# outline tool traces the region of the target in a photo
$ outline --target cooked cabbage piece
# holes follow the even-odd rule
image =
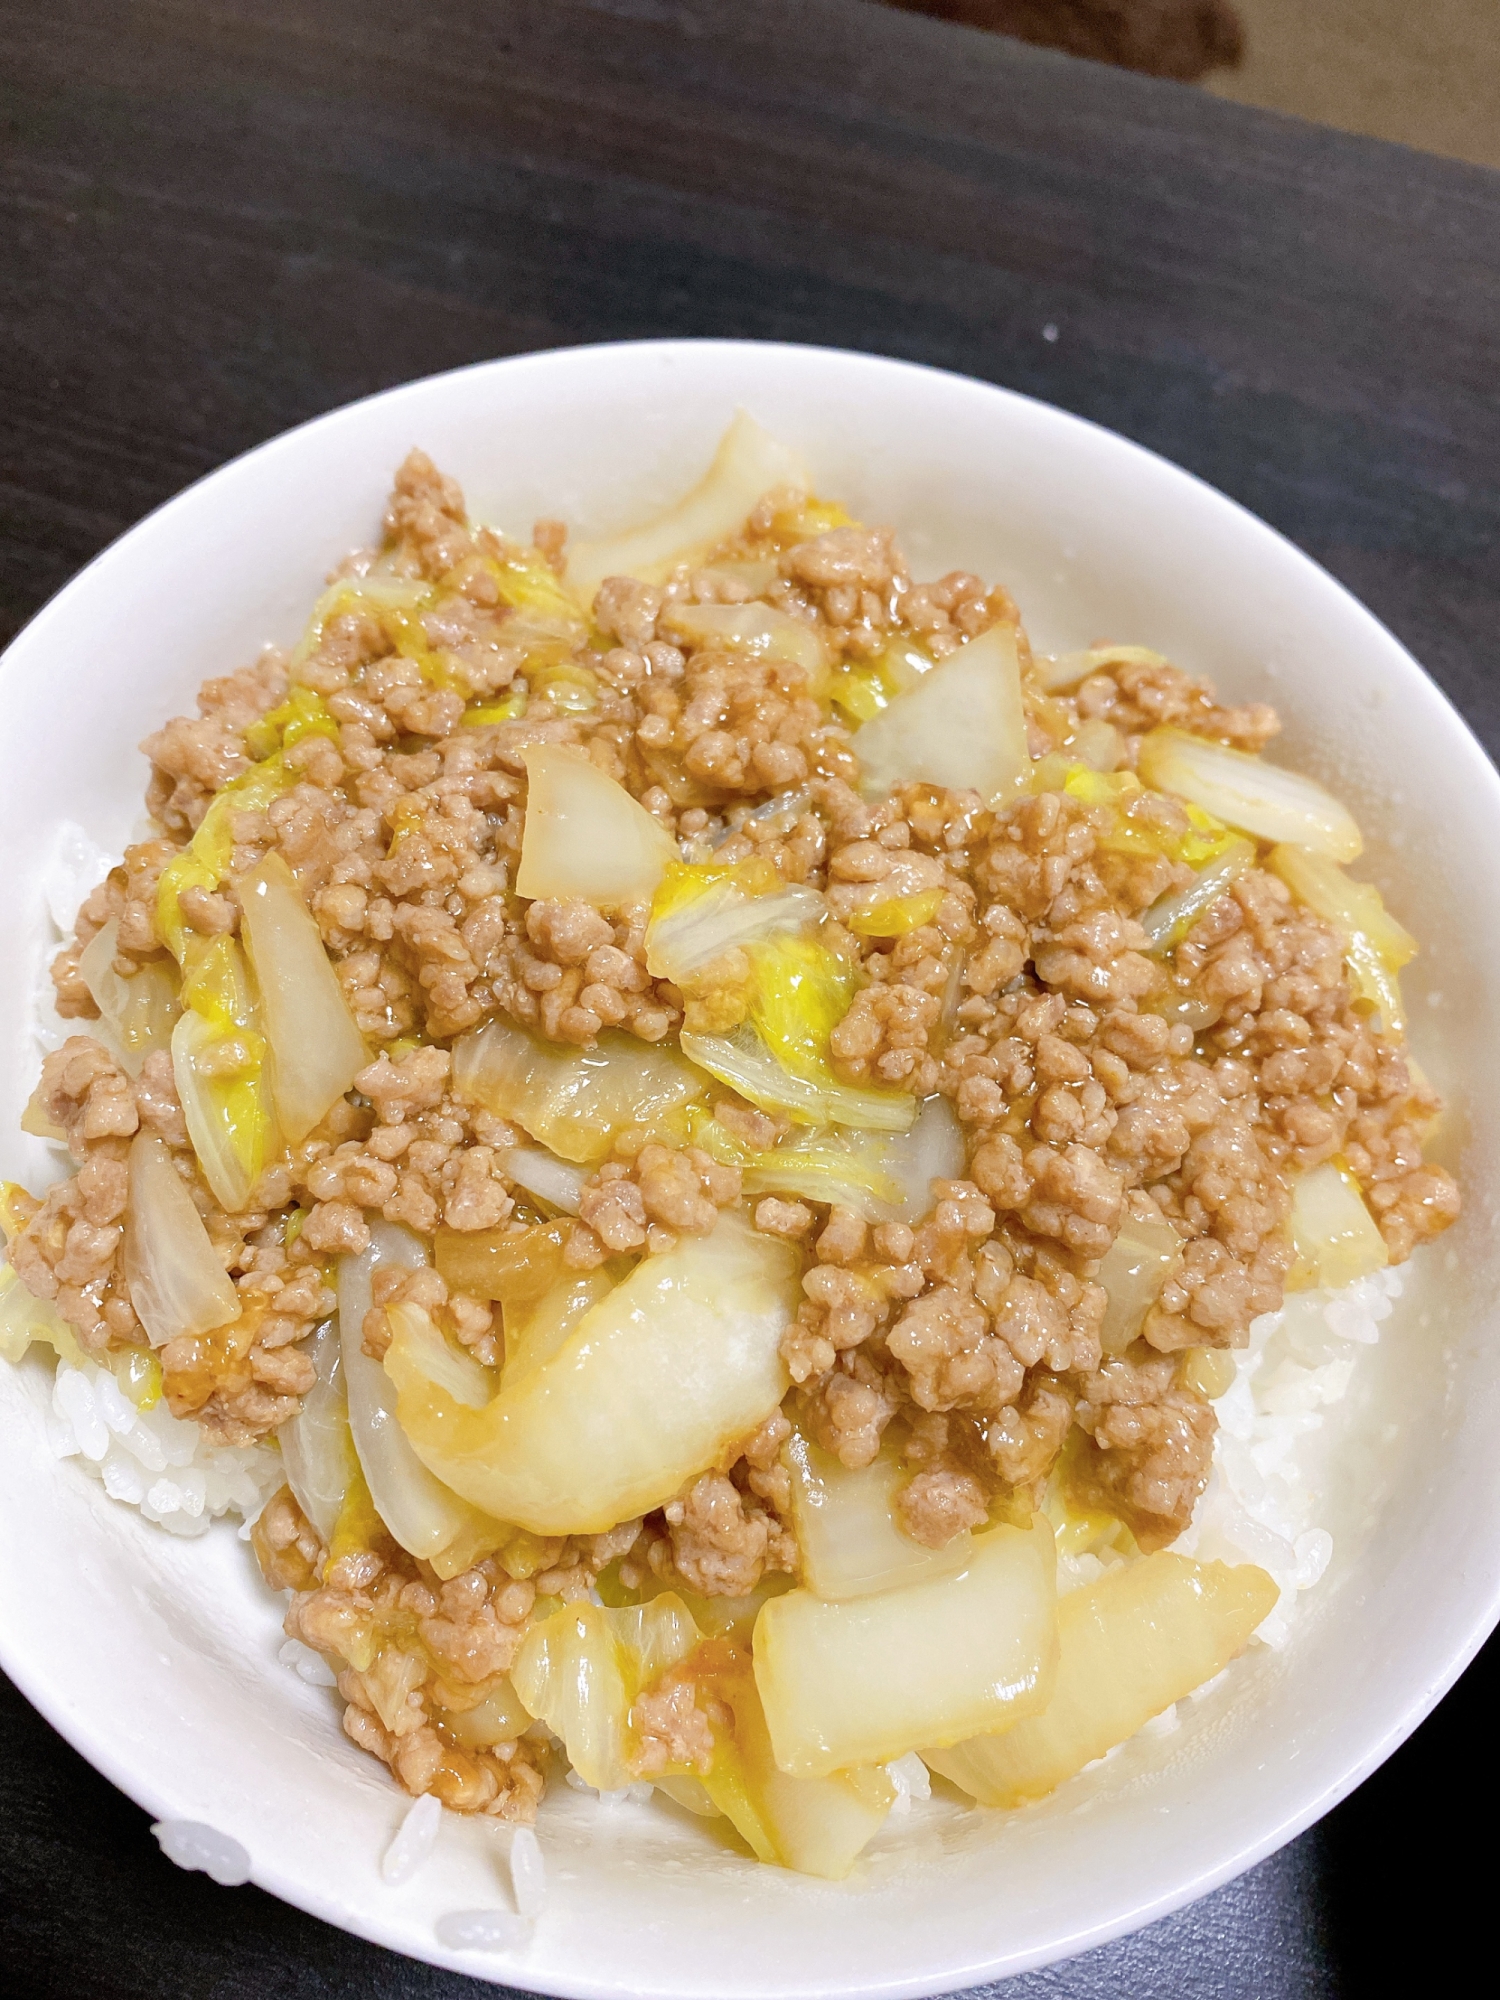
[[[434,1710],[449,1734],[466,1747],[482,1748],[513,1741],[523,1735],[534,1720],[519,1698],[509,1677],[505,1677],[478,1703],[467,1709],[449,1710],[434,1702]]]
[[[1389,1263],[1389,1251],[1353,1177],[1331,1160],[1303,1173],[1293,1185],[1290,1223],[1297,1261],[1288,1282],[1291,1287],[1319,1286],[1335,1290]]]
[[[604,1268],[595,1271],[566,1273],[538,1299],[523,1302],[515,1298],[505,1303],[503,1311],[504,1352],[503,1383],[511,1388],[535,1366],[550,1359],[564,1345],[583,1318],[609,1294],[616,1281]]]
[[[788,660],[806,669],[808,692],[818,696],[827,688],[828,654],[814,625],[761,602],[735,604],[668,604],[658,625],[674,640],[686,640],[691,646],[711,646],[752,656]]]
[[[138,1076],[147,1055],[158,1049],[169,1049],[172,1031],[180,1010],[178,995],[179,981],[175,965],[164,957],[148,961],[134,974],[125,978],[114,969],[119,922],[113,918],[92,938],[79,957],[79,969],[125,1069],[133,1077]]]
[[[694,561],[739,532],[762,496],[777,488],[806,493],[811,485],[802,461],[741,410],[724,435],[704,480],[672,508],[645,526],[606,539],[576,542],[568,551],[566,583],[582,603],[591,605],[600,584],[609,576],[628,576],[651,582],[661,581],[678,563]]]
[[[1049,1698],[1056,1661],[1055,1553],[1050,1526],[1039,1516],[1028,1530],[1003,1525],[975,1538],[970,1562],[956,1573],[841,1602],[826,1602],[802,1588],[773,1599],[761,1609],[754,1632],[755,1674],[778,1767],[792,1775],[813,1777],[859,1765],[882,1764],[926,1744],[951,1743],[1042,1708]]]
[[[1351,880],[1332,859],[1307,847],[1285,844],[1274,847],[1266,863],[1304,904],[1333,924],[1344,937],[1346,958],[1356,993],[1375,1004],[1387,1031],[1401,1032],[1406,1026],[1398,973],[1417,953],[1416,941],[1386,909],[1379,891],[1372,885]]]
[[[736,1140],[716,1119],[694,1119],[692,1141],[725,1163],[741,1168],[743,1190],[749,1197],[775,1191],[851,1208],[873,1221],[921,1222],[934,1208],[933,1181],[961,1179],[967,1163],[962,1133],[949,1100],[937,1095],[923,1101],[910,1128],[904,1133],[853,1128],[803,1127],[769,1150],[756,1151]]]
[[[159,1347],[178,1336],[203,1334],[241,1317],[239,1296],[214,1249],[200,1214],[162,1139],[142,1131],[132,1139],[128,1159],[128,1189],[124,1245],[124,1267],[132,1305],[153,1346]]]
[[[973,1540],[967,1531],[959,1533],[942,1549],[928,1548],[905,1535],[897,1521],[895,1499],[908,1476],[894,1459],[882,1456],[863,1468],[852,1469],[796,1431],[782,1449],[791,1476],[792,1516],[804,1583],[820,1598],[832,1601],[861,1597],[963,1569],[973,1558]]]
[[[578,1213],[583,1186],[587,1179],[586,1169],[565,1161],[541,1147],[513,1147],[504,1152],[502,1163],[505,1172],[511,1180],[551,1208],[574,1215]]]
[[[677,845],[665,828],[621,785],[595,765],[584,752],[557,744],[542,744],[523,752],[528,780],[527,802],[516,890],[524,899],[582,899],[604,911],[651,899],[664,870],[677,859]]]
[[[935,1207],[933,1181],[952,1181],[965,1177],[967,1156],[963,1132],[951,1101],[938,1093],[922,1101],[914,1122],[905,1133],[892,1135],[883,1142],[883,1159],[901,1191],[893,1219],[914,1225],[925,1219]]]
[[[222,1207],[232,1214],[248,1207],[262,1172],[280,1148],[267,1069],[267,1044],[241,952],[234,938],[219,936],[189,954],[182,987],[183,1010],[173,1030],[171,1046],[175,1084],[193,1148],[208,1184]]]
[[[731,1035],[701,1034],[685,1030],[679,1038],[684,1052],[698,1066],[763,1110],[786,1116],[801,1124],[825,1125],[830,1123],[867,1130],[900,1131],[912,1122],[916,1100],[903,1093],[866,1089],[841,1083],[829,1070],[827,1081],[816,1081],[790,1072],[753,1028],[746,1024]]]
[[[485,1542],[484,1527],[473,1508],[432,1474],[414,1452],[397,1418],[395,1388],[379,1361],[363,1350],[363,1326],[373,1302],[373,1271],[391,1262],[413,1269],[428,1261],[421,1241],[395,1224],[372,1224],[370,1246],[364,1253],[340,1259],[338,1280],[340,1352],[352,1439],[372,1503],[389,1534],[409,1553],[429,1561],[444,1574],[457,1573],[441,1561],[446,1550]],[[492,1549],[504,1540],[505,1530],[495,1525],[487,1543]]]
[[[685,1135],[687,1106],[704,1102],[710,1091],[708,1080],[675,1050],[651,1046],[623,1033],[605,1031],[590,1051],[544,1043],[509,1021],[498,1017],[454,1045],[453,1086],[457,1096],[519,1123],[531,1137],[566,1161],[591,1165],[606,1157],[617,1134],[633,1127],[647,1137],[671,1140]]]
[[[1100,1330],[1101,1346],[1106,1354],[1121,1355],[1139,1333],[1146,1313],[1159,1295],[1163,1284],[1182,1260],[1182,1239],[1148,1196],[1136,1195],[1129,1201],[1121,1228],[1095,1275],[1095,1280],[1108,1294],[1108,1303]]]
[[[858,730],[854,744],[861,766],[861,787],[869,798],[883,797],[904,781],[924,781],[954,790],[977,790],[988,804],[1011,793],[1031,771],[1015,627],[999,623],[957,649]]]
[[[506,1227],[470,1232],[439,1227],[434,1240],[434,1263],[450,1288],[484,1300],[513,1304],[533,1304],[562,1277],[565,1226],[552,1221],[518,1229]]]
[[[0,1264],[0,1358],[12,1363],[19,1362],[35,1340],[51,1345],[59,1359],[79,1367],[84,1359],[72,1328],[60,1315],[50,1301],[36,1298],[9,1264]]]
[[[1148,950],[1158,955],[1171,951],[1255,860],[1255,846],[1248,840],[1235,838],[1226,849],[1198,869],[1194,880],[1180,890],[1161,897],[1143,913],[1140,920],[1148,939]]]
[[[669,1591],[642,1605],[610,1609],[590,1603],[570,1604],[530,1628],[510,1672],[512,1685],[527,1710],[562,1738],[570,1762],[585,1782],[601,1790],[618,1790],[635,1781],[630,1710],[642,1689],[695,1649],[701,1636],[681,1597]]]
[[[288,866],[274,851],[236,885],[242,916],[242,930],[251,961],[271,1056],[270,1083],[278,1123],[284,1136],[294,1144],[303,1139],[349,1089],[357,1072],[369,1062],[369,1051],[353,1019],[315,921]]]
[[[305,1350],[317,1369],[317,1382],[303,1396],[298,1413],[277,1431],[288,1482],[301,1510],[327,1544],[331,1541],[357,1463],[350,1431],[347,1397],[341,1360],[338,1322],[335,1318],[321,1326]]]
[[[386,1375],[398,1391],[401,1429],[431,1472],[485,1513],[540,1534],[597,1533],[661,1504],[775,1410],[788,1384],[778,1345],[797,1304],[796,1259],[787,1247],[726,1214],[709,1237],[685,1239],[672,1251],[648,1258],[583,1317],[551,1357],[508,1382],[484,1409],[467,1409],[427,1374],[420,1354],[398,1329],[385,1358]]]
[[[1194,803],[1229,825],[1268,841],[1297,843],[1344,862],[1358,857],[1363,845],[1359,827],[1345,807],[1313,779],[1257,757],[1172,727],[1160,727],[1142,738],[1138,774],[1147,785]]]
[[[746,1148],[723,1147],[719,1136],[723,1128],[702,1126],[694,1140],[729,1163],[741,1165],[743,1190],[750,1197],[774,1191],[851,1208],[875,1221],[899,1219],[904,1205],[904,1189],[891,1168],[887,1153],[888,1135],[846,1128],[802,1127],[770,1151],[754,1152]]]
[[[1044,1708],[1001,1732],[981,1735],[950,1748],[923,1750],[927,1764],[983,1804],[1008,1807],[1043,1797],[1076,1772],[1134,1734],[1143,1724],[1220,1672],[1241,1651],[1277,1601],[1278,1587],[1264,1571],[1252,1565],[1199,1564],[1164,1550],[1136,1562],[1118,1564],[1097,1581],[1063,1596],[1057,1610],[1060,1652],[1054,1691]]]
[[[652,974],[684,986],[729,951],[785,933],[804,931],[826,917],[826,901],[818,891],[785,884],[768,861],[757,859],[730,865],[671,863],[655,892],[646,940],[647,967]]]
[[[885,1823],[897,1791],[884,1769],[869,1767],[812,1777],[790,1775],[777,1764],[753,1672],[740,1655],[738,1669],[718,1677],[713,1688],[733,1714],[732,1739],[721,1744],[704,1785],[707,1794],[732,1821],[760,1860],[833,1881],[845,1878],[862,1850]]]

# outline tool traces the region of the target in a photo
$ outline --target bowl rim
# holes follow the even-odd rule
[[[18,631],[0,656],[0,685],[19,649],[37,644],[69,599],[94,591],[143,544],[172,532],[178,517],[190,515],[208,493],[271,463],[315,431],[334,436],[376,406],[465,378],[587,365],[603,356],[722,355],[727,363],[748,353],[811,356],[880,376],[897,373],[952,381],[1107,440],[1126,459],[1141,460],[1190,489],[1197,505],[1213,510],[1237,533],[1261,539],[1302,569],[1399,662],[1402,674],[1417,676],[1454,726],[1465,757],[1464,778],[1487,789],[1492,813],[1500,823],[1500,774],[1454,701],[1405,646],[1354,593],[1288,537],[1203,478],[1121,432],[1044,400],[955,369],[816,343],[705,338],[662,338],[583,343],[494,357],[404,381],[327,410],[242,451],[160,503],[88,560]],[[1234,1879],[1295,1838],[1351,1793],[1412,1734],[1468,1667],[1500,1619],[1499,1581],[1486,1595],[1474,1597],[1457,1642],[1392,1704],[1360,1754],[1310,1785],[1289,1773],[1286,1810],[1266,1816],[1252,1833],[1227,1840],[1200,1867],[1153,1895],[1108,1912],[1053,1942],[923,1977],[863,1982],[857,1991],[886,2000],[916,2000],[1053,1964],[1159,1921]],[[257,1885],[307,1914],[397,1953],[501,1985],[524,1978],[527,1990],[555,1994],[562,2000],[621,2000],[645,1989],[597,1979],[560,1977],[506,1956],[485,1962],[480,1954],[392,1943],[388,1928],[278,1868],[274,1852],[251,1873]],[[50,1725],[101,1774],[154,1817],[172,1817],[171,1804],[134,1760],[88,1720],[28,1657],[24,1637],[0,1622],[0,1667]],[[816,1990],[788,1984],[787,1995]]]

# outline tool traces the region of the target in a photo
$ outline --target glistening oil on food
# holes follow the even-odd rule
[[[286,1594],[287,1662],[325,1685],[346,1734],[425,1807],[545,1824],[549,1783],[663,1798],[764,1862],[834,1879],[938,1777],[989,1810],[1041,1799],[1262,1644],[1279,1645],[1333,1550],[1298,1455],[1401,1292],[1399,1266],[1458,1213],[1455,1183],[1422,1153],[1441,1106],[1407,1056],[1399,974],[1417,943],[1357,876],[1360,829],[1322,785],[1262,755],[1278,724],[1133,642],[1040,658],[1006,590],[961,571],[917,583],[890,535],[815,494],[795,452],[740,416],[699,486],[663,517],[603,543],[542,520],[526,546],[469,519],[458,487],[417,451],[399,468],[379,540],[342,562],[296,647],[227,672],[148,740],[150,834],[98,869],[53,972],[59,1021],[24,1123],[71,1155],[71,1175],[44,1192],[5,1187],[0,1342],[9,1360],[54,1347],[53,1448],[169,1533],[243,1515],[267,1585]]]

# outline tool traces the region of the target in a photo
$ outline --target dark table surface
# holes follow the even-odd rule
[[[1196,93],[846,0],[0,0],[0,626],[7,637],[90,556],[151,507],[233,454],[346,400],[443,367],[526,349],[619,337],[726,334],[853,346],[955,368],[1034,394],[1118,429],[1202,474],[1290,535],[1371,604],[1450,692],[1492,752],[1500,745],[1500,688],[1491,666],[1500,610],[1500,177],[1232,106]],[[1500,1651],[1494,1641],[1415,1738],[1320,1826],[1218,1894],[1134,1937],[1006,1987],[1007,1996],[1273,2000],[1373,1991],[1419,1949],[1429,1979],[1484,1953],[1490,1916],[1466,1825],[1488,1770]],[[392,2000],[488,1990],[351,1940],[249,1888],[225,1891],[162,1860],[140,1812],[92,1771],[0,1681],[0,1969],[12,1994],[234,2000]]]

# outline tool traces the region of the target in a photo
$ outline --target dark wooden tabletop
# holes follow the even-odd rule
[[[522,349],[624,337],[727,334],[852,346],[956,368],[1045,398],[1124,432],[1198,472],[1286,532],[1353,588],[1424,661],[1494,753],[1500,746],[1500,395],[1500,177],[852,0],[8,0],[0,0],[0,624],[7,636],[101,546],[191,479],[289,425],[411,376]],[[1421,1950],[1429,1980],[1485,1950],[1489,1915],[1468,1830],[1490,1771],[1500,1652],[1494,1643],[1408,1746],[1320,1826],[1228,1888],[1140,1935],[1006,1987],[1007,2000],[1288,2000],[1377,1990],[1390,1964]],[[0,1682],[0,1961],[10,1993],[162,2000],[404,2000],[490,1991],[353,1941],[261,1894],[179,1874],[157,1854],[144,1819]]]

